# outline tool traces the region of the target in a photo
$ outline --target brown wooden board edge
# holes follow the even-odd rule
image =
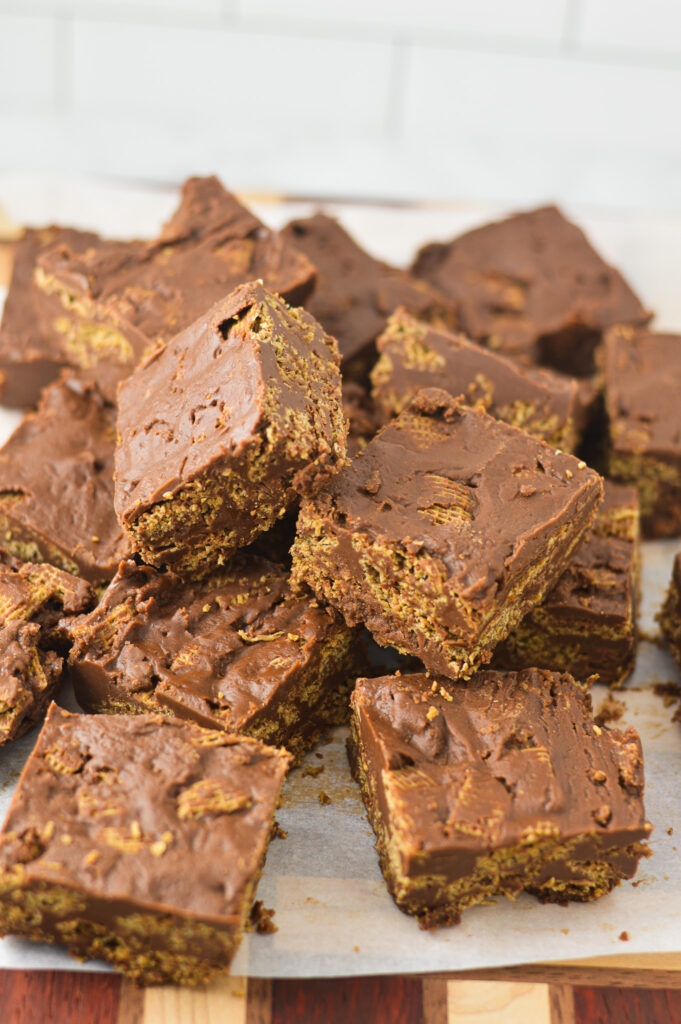
[[[600,987],[635,987],[681,989],[681,953],[651,953],[647,954],[623,954],[579,960],[559,961],[547,963],[524,964],[498,968],[489,968],[459,972],[446,972],[420,975],[425,978],[437,978],[445,980],[514,981],[537,981],[549,984],[563,984]]]

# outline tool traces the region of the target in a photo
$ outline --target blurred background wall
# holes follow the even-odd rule
[[[478,199],[533,203],[548,197],[597,206],[681,210],[681,4],[664,0],[319,0],[0,0],[0,174],[93,175],[171,183],[190,173],[217,170],[233,189],[311,196],[409,199]]]

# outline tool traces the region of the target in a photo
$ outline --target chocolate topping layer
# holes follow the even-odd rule
[[[531,669],[518,673],[480,672],[464,686],[439,690],[440,680],[421,674],[358,681],[353,696],[355,755],[370,816],[379,836],[379,849],[388,881],[402,908],[423,918],[426,923],[454,922],[464,907],[499,893],[530,889],[546,899],[592,898],[634,872],[649,830],[642,801],[644,783],[641,744],[635,730],[606,730],[593,724],[589,695],[569,676]]]
[[[268,229],[214,178],[190,178],[183,187],[181,205],[155,241],[122,243],[107,246],[104,250],[77,251],[65,245],[54,247],[39,259],[39,283],[46,293],[60,296],[63,306],[62,340],[76,365],[88,368],[97,367],[98,381],[113,398],[116,384],[148,352],[188,326],[244,281],[260,278],[269,289],[297,303],[305,300],[314,283],[314,269],[307,259],[287,244],[279,234]]]
[[[584,533],[601,497],[600,477],[582,463],[477,410],[470,409],[440,390],[422,390],[407,408],[368,444],[362,453],[317,496],[302,503],[294,549],[293,574],[342,611],[349,624],[363,621],[378,641],[419,657],[429,669],[454,676],[473,667],[466,653],[484,640],[498,642],[503,636],[486,633],[489,628],[507,633],[533,604],[537,604],[566,567],[567,559]],[[454,665],[455,647],[460,649],[462,667]],[[488,650],[478,650],[475,656],[489,658]]]
[[[571,374],[586,374],[593,370],[593,355],[604,329],[616,323],[645,324],[650,316],[619,272],[601,259],[582,231],[554,207],[545,207],[515,215],[468,232],[450,242],[430,244],[420,249],[412,269],[417,276],[423,277],[460,304],[460,326],[471,337],[523,361],[550,365]]]
[[[0,452],[0,529],[4,546],[23,560],[48,562],[97,583],[112,577],[120,561],[130,552],[129,544],[115,517],[113,506],[113,462],[115,431],[115,408],[104,399],[96,384],[68,375],[46,389],[36,412],[27,414]]]
[[[468,405],[477,407],[564,450],[571,451],[577,440],[576,420],[582,416],[577,380],[545,370],[525,368],[470,341],[466,336],[431,327],[415,319],[402,309],[392,316],[377,343],[380,358],[371,373],[374,400],[386,417],[398,414],[422,387],[438,387],[455,396],[462,395]]]
[[[144,711],[158,709],[195,720],[203,726],[252,735],[301,752],[317,736],[321,727],[342,718],[348,701],[344,684],[351,673],[359,645],[358,633],[347,628],[338,614],[307,598],[293,597],[285,571],[262,558],[240,554],[205,584],[184,584],[171,572],[161,574],[150,567],[124,562],[94,612],[77,620],[72,629],[74,643],[69,662],[78,701],[87,710]]]
[[[273,814],[290,758],[286,753],[251,740],[205,731],[194,725],[158,715],[131,716],[71,715],[53,705],[36,747],[23,772],[0,838],[0,927],[33,938],[51,937],[84,956],[102,956],[142,981],[177,980],[192,983],[205,979],[209,967],[226,967],[240,938],[270,835]]]
[[[274,523],[300,495],[314,493],[346,459],[346,427],[341,406],[341,387],[336,344],[305,310],[292,309],[257,282],[242,286],[143,363],[120,388],[115,500],[117,514],[148,563],[171,566],[186,575],[198,574],[223,561]]]
[[[37,260],[42,253],[57,244],[80,250],[95,248],[102,244],[101,239],[95,234],[64,227],[51,226],[40,229],[25,229],[22,238],[15,244],[12,276],[0,323],[0,373],[2,377],[2,403],[8,406],[34,405],[38,401],[42,388],[52,381],[69,362],[54,324],[63,314],[61,303],[55,295],[48,295],[39,288],[35,281],[34,274]]]
[[[304,305],[338,341],[341,356],[346,361],[363,354],[384,328],[387,318],[399,305],[423,319],[455,327],[457,320],[457,306],[441,292],[406,272],[373,258],[332,218],[319,213],[310,218],[291,221],[283,230],[284,237],[309,258],[317,269],[317,282],[312,295]]]

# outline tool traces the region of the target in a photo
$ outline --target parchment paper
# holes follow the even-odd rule
[[[672,710],[652,691],[655,682],[680,681],[672,660],[657,644],[642,640],[635,672],[618,696],[626,706],[620,725],[633,724],[642,736],[646,767],[646,810],[655,830],[650,843],[654,856],[643,862],[636,878],[594,904],[544,907],[528,895],[465,911],[461,925],[426,933],[394,906],[385,888],[358,791],[349,774],[344,747],[346,731],[340,728],[289,777],[278,819],[288,837],[272,841],[257,896],[274,909],[278,932],[268,936],[248,935],[232,967],[235,974],[276,977],[449,971],[620,953],[681,951],[681,866],[677,847],[681,839],[681,725],[671,722]],[[663,325],[681,327],[681,297],[674,280],[681,237],[681,224],[637,216],[591,215],[575,212],[607,255],[623,267],[649,303],[660,311]],[[110,229],[113,208],[118,234],[150,234],[158,223],[146,220],[139,192],[51,185],[49,190],[35,186],[32,206],[25,184],[0,179],[0,201],[19,219],[36,222],[60,219]],[[339,212],[360,238],[382,256],[403,262],[422,240],[455,233],[497,211],[454,207],[423,211],[346,207]],[[641,628],[648,638],[659,632],[654,619],[670,577],[672,557],[681,546],[680,540],[644,544]],[[8,938],[0,941],[0,967],[103,970],[102,964],[80,965],[59,949]],[[34,733],[0,753],[0,814],[3,818],[22,766],[36,738]],[[261,215],[277,226],[294,213],[292,207],[260,206]],[[157,218],[172,207],[172,196],[155,196],[149,205]],[[4,440],[19,416],[0,410],[0,441]],[[597,709],[608,691],[599,685],[592,692]],[[60,701],[75,711],[72,695],[67,690]],[[319,775],[305,775],[305,766],[324,769]],[[322,790],[331,800],[329,805],[319,803]],[[106,212],[97,221],[98,202]],[[307,208],[296,203],[296,215]]]

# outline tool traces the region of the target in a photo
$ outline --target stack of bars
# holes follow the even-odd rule
[[[248,922],[285,775],[331,726],[351,721],[350,760],[376,834],[382,869],[396,903],[425,927],[456,923],[465,907],[525,890],[549,901],[594,900],[632,874],[648,851],[641,744],[635,731],[599,727],[592,715],[589,687],[594,680],[620,686],[635,663],[640,527],[647,538],[681,534],[681,434],[672,415],[681,376],[680,339],[650,331],[650,315],[621,276],[555,207],[524,213],[420,250],[409,272],[377,261],[323,213],[272,232],[213,178],[188,180],[177,212],[153,241],[119,242],[61,227],[27,231],[18,243],[0,334],[2,402],[31,408],[0,454],[0,739],[7,744],[42,722],[0,836],[0,930],[67,946],[75,956],[101,958],[142,983],[201,984],[228,967]],[[681,651],[681,567],[664,626]],[[85,714],[70,714],[51,702],[67,677]]]

